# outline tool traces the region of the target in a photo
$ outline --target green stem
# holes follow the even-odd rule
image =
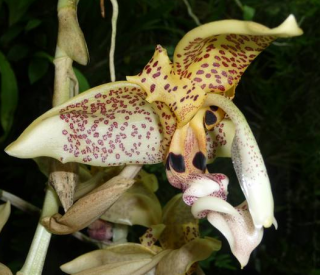
[[[190,5],[188,1],[189,0],[183,0],[183,1],[185,4],[186,5],[189,16],[193,19],[196,24],[196,25],[200,26],[201,24],[198,18],[194,13],[191,6]]]
[[[117,0],[111,0],[112,5],[113,9],[112,20],[112,27],[111,44],[109,56],[110,77],[112,82],[113,82],[116,80],[115,73],[114,56],[116,39],[116,31],[117,33],[116,27],[118,15],[118,5]]]
[[[51,233],[50,233],[42,226],[39,221],[31,246],[27,258],[21,270],[16,275],[41,275],[47,252],[51,237]],[[52,187],[48,186],[45,198],[42,212],[41,217],[46,216],[50,216],[58,212],[59,202],[55,192]]]
[[[40,214],[41,210],[37,207],[11,193],[0,189],[0,199],[6,202],[6,201],[10,201],[11,204],[17,208],[21,210],[30,214]]]

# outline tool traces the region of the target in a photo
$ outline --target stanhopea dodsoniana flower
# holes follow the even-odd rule
[[[275,221],[273,214],[273,199],[268,177],[264,163],[255,139],[244,117],[231,100],[235,94],[235,89],[242,75],[251,62],[268,46],[277,38],[302,35],[302,31],[298,26],[294,17],[290,15],[280,26],[270,29],[257,23],[232,20],[225,20],[206,24],[189,31],[176,46],[172,63],[163,47],[157,46],[154,55],[138,76],[127,77],[127,81],[111,83],[93,88],[50,110],[34,121],[17,140],[5,149],[8,154],[22,158],[32,158],[40,156],[52,157],[64,162],[77,162],[100,166],[113,166],[125,164],[152,164],[165,161],[170,183],[186,192],[184,196],[185,202],[192,206],[192,212],[198,217],[207,216],[209,221],[225,235],[229,242],[233,251],[243,266],[247,263],[250,253],[259,243],[262,237],[262,228],[271,226]],[[239,181],[247,201],[234,209],[226,201],[228,179],[223,175],[209,175],[206,170],[206,163],[219,156],[232,158]],[[246,243],[244,236],[248,239],[254,236],[252,244]]]

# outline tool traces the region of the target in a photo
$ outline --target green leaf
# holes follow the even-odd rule
[[[27,11],[30,6],[35,0],[22,0],[24,1],[18,0],[5,0],[6,4],[7,3],[9,10],[9,24],[10,26],[16,23],[25,15]]]
[[[43,58],[47,59],[50,63],[53,63],[54,57],[45,52],[41,51],[37,52],[33,55],[36,57]]]
[[[81,93],[91,88],[90,87],[90,86],[88,81],[86,77],[82,74],[80,70],[76,68],[73,68],[75,74],[78,80],[79,86],[79,93]]]
[[[42,58],[34,57],[31,61],[28,68],[28,76],[31,84],[35,83],[37,81],[43,77],[46,73],[48,69],[49,65],[49,63],[47,59]]]
[[[25,31],[29,31],[39,26],[42,22],[41,20],[37,19],[32,19],[30,20],[29,20],[25,28]]]
[[[251,21],[253,18],[255,13],[255,9],[249,6],[245,5],[243,7],[243,16],[244,20]]]
[[[4,131],[4,135],[0,138],[0,142],[5,139],[12,126],[14,115],[16,109],[18,98],[18,87],[16,78],[14,72],[11,67],[10,63],[8,62],[6,58],[0,50],[0,62],[1,84],[1,113],[0,111],[1,117],[1,124]]]
[[[21,25],[16,25],[7,29],[1,37],[0,40],[0,44],[8,44],[20,34],[23,30],[23,26]]]
[[[26,57],[29,52],[29,50],[28,45],[22,44],[15,44],[9,51],[7,55],[7,59],[10,61],[12,61],[16,62]]]
[[[311,275],[320,275],[320,269],[313,269],[310,274]]]

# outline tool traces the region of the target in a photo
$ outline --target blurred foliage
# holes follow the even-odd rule
[[[189,0],[194,12],[202,23],[228,18],[253,20],[271,27],[277,26],[292,12],[306,33],[298,38],[278,40],[256,59],[244,75],[237,89],[235,101],[246,116],[254,132],[266,162],[275,198],[276,214],[280,229],[267,229],[262,243],[253,253],[248,266],[242,271],[231,253],[227,243],[221,236],[224,248],[202,264],[208,274],[241,274],[249,271],[253,274],[320,274],[319,208],[320,188],[320,98],[319,94],[320,78],[319,69],[320,61],[320,0],[308,0],[258,1],[254,0]],[[1,122],[0,139],[1,152],[11,142],[37,117],[50,108],[52,98],[54,69],[52,63],[55,50],[57,32],[56,1],[24,0],[0,0],[0,30]],[[119,0],[119,16],[115,58],[116,75],[118,80],[124,80],[126,75],[135,75],[150,59],[157,44],[162,44],[172,56],[175,45],[186,32],[196,26],[190,17],[182,0]],[[100,18],[99,0],[81,0],[78,9],[79,21],[86,38],[90,54],[90,64],[85,67],[75,64],[75,69],[82,91],[90,87],[109,82],[108,54],[110,45],[111,25],[111,4],[106,0],[106,19]],[[38,170],[33,160],[19,160],[0,153],[1,187],[41,207],[46,179]],[[18,210],[14,210],[0,237],[0,261],[9,265],[16,272],[24,262],[36,225],[37,217],[30,217]],[[92,248],[69,236],[53,236],[43,274],[62,274],[57,267]],[[226,173],[230,178],[230,201],[237,204],[243,199],[230,160],[221,159],[210,165],[210,171]],[[150,172],[155,173],[160,183],[160,188],[157,193],[163,206],[177,191],[169,185],[165,177],[163,165],[145,167]],[[221,235],[206,222],[201,221],[202,234],[217,236]]]

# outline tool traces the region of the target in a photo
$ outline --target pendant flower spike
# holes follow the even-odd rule
[[[127,77],[127,81],[110,83],[93,88],[50,110],[34,121],[22,134],[18,139],[5,149],[8,154],[22,158],[32,158],[40,156],[52,157],[64,162],[77,162],[100,166],[113,166],[125,164],[152,164],[166,161],[167,172],[170,183],[184,192],[184,200],[188,205],[192,205],[192,213],[198,217],[205,217],[226,236],[233,252],[243,266],[247,264],[251,251],[260,243],[262,236],[262,227],[267,227],[276,222],[273,216],[273,199],[266,169],[255,139],[243,115],[232,102],[238,82],[249,64],[276,38],[302,35],[302,31],[298,26],[294,17],[290,15],[280,26],[270,29],[258,23],[233,20],[226,20],[209,23],[196,28],[187,33],[177,45],[172,63],[165,49],[157,45],[154,55],[138,76]],[[217,157],[231,157],[242,189],[247,201],[235,208],[226,202],[228,180],[223,174],[210,175],[206,169],[206,163]]]

